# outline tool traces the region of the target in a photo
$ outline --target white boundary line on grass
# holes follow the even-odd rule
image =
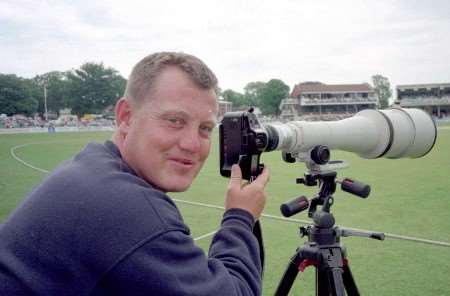
[[[406,236],[388,233],[385,233],[385,236],[391,238],[410,241],[441,246],[450,247],[450,243],[448,242],[438,241]],[[19,158],[15,153],[15,150],[29,145],[40,144],[44,144],[60,142],[65,142],[63,141],[50,141],[46,142],[38,142],[28,143],[20,145],[15,146],[10,149],[11,156],[16,160],[26,166],[35,170],[39,171],[43,173],[49,173],[49,171],[44,169],[39,168],[32,165]],[[271,219],[297,223],[309,225],[311,221],[288,218],[273,215],[265,214],[261,214],[262,217]],[[215,205],[177,199],[173,198],[173,200],[178,202],[192,205],[205,207],[212,208],[220,210],[224,210],[224,207]],[[194,239],[194,241],[200,240],[213,235],[218,231],[216,230],[200,236]],[[348,229],[357,231],[368,232],[373,232],[369,230],[345,227],[341,227]]]
[[[50,171],[34,166],[18,157],[15,153],[15,152],[18,148],[22,148],[30,145],[47,144],[58,143],[56,144],[67,142],[74,141],[72,140],[62,140],[58,141],[50,141],[34,142],[18,145],[11,148],[10,149],[10,153],[13,158],[17,161],[28,167],[43,173],[49,173]]]
[[[214,231],[213,231],[209,233],[205,234],[193,239],[195,241],[202,240],[200,239],[206,238],[213,235],[218,231],[216,230]]]
[[[437,245],[441,246],[450,247],[450,243],[419,238],[388,233],[384,233],[386,237],[423,243]],[[262,214],[261,217],[277,220],[307,225],[311,224],[311,221],[297,219],[289,218],[267,214]],[[224,210],[224,207],[208,204],[177,199],[172,199],[178,202],[192,205]],[[341,228],[363,232],[373,232],[373,231],[362,229],[346,227],[339,227]]]
[[[49,171],[47,170],[36,167],[26,162],[20,158],[15,154],[15,150],[32,144],[36,144],[47,143],[45,142],[36,142],[34,143],[29,143],[15,146],[10,149],[10,153],[13,158],[17,161],[28,167],[43,173],[49,173]]]

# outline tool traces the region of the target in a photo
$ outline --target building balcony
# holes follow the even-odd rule
[[[432,97],[414,96],[416,97],[406,98],[402,98],[400,101],[400,106],[403,107],[410,107],[429,106],[450,106],[450,96],[445,96],[440,98],[438,97]]]
[[[295,98],[285,98],[287,99],[282,99],[280,103],[280,109],[281,109],[286,106],[287,107],[293,106],[297,105],[297,107],[300,103],[299,99]]]
[[[301,98],[300,101],[300,105],[303,106],[307,106],[328,105],[347,105],[374,104],[374,105],[378,104],[378,102],[377,98],[371,97],[367,98],[359,97],[355,97],[351,98],[324,98],[320,99],[316,98]]]

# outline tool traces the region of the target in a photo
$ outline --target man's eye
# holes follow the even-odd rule
[[[211,134],[213,132],[213,128],[208,126],[204,126],[200,128],[201,132],[207,135]]]
[[[184,122],[182,119],[178,118],[167,118],[167,120],[170,124],[172,126],[179,127],[183,126]]]

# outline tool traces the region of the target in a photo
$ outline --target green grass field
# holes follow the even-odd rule
[[[338,225],[450,243],[450,129],[446,128],[438,130],[438,139],[432,152],[423,158],[391,160],[385,159],[365,160],[351,153],[332,151],[332,159],[346,159],[350,164],[349,168],[338,171],[338,178],[351,177],[371,185],[371,195],[366,199],[361,199],[338,190],[334,193],[335,201],[332,210]],[[356,282],[362,295],[450,295],[450,247],[399,239],[388,236],[384,242],[358,237],[343,238]],[[45,177],[45,173],[26,166],[12,157],[11,150],[21,159],[37,168],[52,170],[62,161],[71,157],[89,141],[101,142],[110,137],[110,133],[100,132],[92,133],[29,134],[0,135],[0,221],[4,220],[10,212],[24,197],[29,191]],[[264,280],[264,295],[272,295],[282,275],[288,260],[305,239],[298,236],[298,228],[302,224],[263,217],[262,221],[266,250],[266,268]],[[271,169],[271,180],[268,186],[269,199],[264,214],[280,216],[279,207],[281,203],[295,196],[304,195],[310,197],[317,192],[317,188],[309,188],[295,184],[295,178],[303,176],[304,164],[289,164],[282,162],[280,152],[263,153],[263,162]],[[223,198],[227,181],[218,175],[218,143],[214,142],[210,157],[203,170],[189,191],[170,195],[177,199],[214,205],[223,206]],[[217,229],[222,214],[222,210],[201,206],[188,204],[178,201],[178,205],[195,238]],[[291,291],[291,295],[314,295],[314,268],[309,268],[298,277]],[[196,242],[207,252],[211,236]],[[291,218],[308,220],[305,212]]]

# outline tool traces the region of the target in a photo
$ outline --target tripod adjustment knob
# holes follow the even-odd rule
[[[308,230],[307,228],[302,226],[302,227],[299,228],[300,232],[300,236],[303,237],[307,236],[308,234]]]
[[[300,196],[300,197],[295,198],[285,203],[284,203],[280,206],[280,210],[283,216],[285,217],[289,217],[302,211],[309,208],[309,203],[308,199],[304,196]]]
[[[341,188],[342,190],[350,193],[360,197],[365,198],[369,196],[371,190],[370,186],[359,181],[354,180],[349,178],[345,178],[345,179],[341,181]]]
[[[296,158],[291,155],[293,154],[286,152],[283,151],[282,154],[282,158],[285,162],[290,163],[294,163],[296,162]]]

